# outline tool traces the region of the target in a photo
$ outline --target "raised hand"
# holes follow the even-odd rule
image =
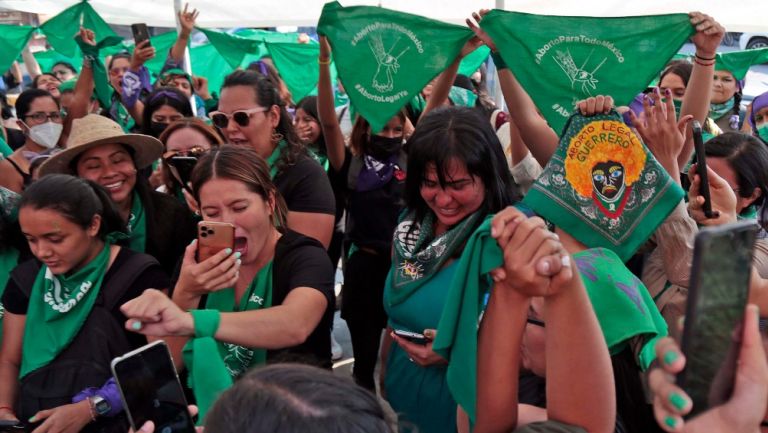
[[[696,54],[703,57],[714,59],[717,49],[723,39],[725,32],[724,27],[708,15],[698,12],[690,12],[689,16],[691,24],[695,27],[696,32],[691,39],[696,47]]]
[[[614,99],[610,96],[600,95],[581,100],[576,103],[576,107],[583,116],[593,116],[597,114],[607,114],[614,106]]]
[[[92,46],[96,46],[95,34],[92,30],[82,27],[81,27],[78,34],[84,43],[85,43]]]
[[[184,9],[180,11],[178,15],[181,29],[180,36],[184,38],[188,38],[194,28],[196,19],[199,15],[199,11],[196,9],[191,10],[193,11],[188,11],[188,3],[185,3]]]
[[[155,48],[151,45],[149,40],[144,40],[146,41],[142,41],[135,46],[131,61],[131,71],[138,72],[141,67],[149,60],[155,57]]]
[[[634,126],[648,148],[662,165],[669,170],[672,166],[676,167],[676,161],[685,144],[687,124],[694,117],[690,115],[683,116],[678,122],[676,115],[670,89],[666,89],[663,103],[659,89],[655,88],[651,96],[646,95],[643,101],[644,115],[642,120],[630,110],[630,117]],[[673,177],[678,176],[678,169],[672,168],[673,172],[668,173]],[[652,99],[654,104],[649,104]]]
[[[492,38],[483,30],[479,26],[480,21],[481,23],[483,17],[491,10],[488,9],[482,9],[478,12],[473,12],[472,17],[474,19],[466,19],[466,23],[470,29],[474,32],[477,38],[478,38],[490,48],[493,52],[497,52],[497,48]]]

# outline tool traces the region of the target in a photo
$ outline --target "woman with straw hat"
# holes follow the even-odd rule
[[[195,236],[195,225],[191,211],[170,196],[151,190],[146,178],[138,174],[139,170],[148,167],[161,156],[163,149],[162,143],[153,137],[137,134],[126,134],[117,123],[105,117],[93,114],[74,120],[66,149],[52,157],[40,167],[40,177],[54,173],[70,174],[93,181],[106,188],[128,228],[129,237],[128,245],[131,249],[154,256],[168,273],[173,270],[179,258],[183,256],[184,248]]]

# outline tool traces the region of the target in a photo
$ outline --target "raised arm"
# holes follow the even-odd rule
[[[545,166],[555,151],[559,142],[558,134],[549,126],[544,118],[539,113],[533,101],[517,80],[511,70],[501,61],[495,44],[491,37],[471,20],[467,19],[467,24],[483,42],[491,48],[503,95],[511,117],[519,129],[524,142],[528,145],[531,152],[541,166]],[[482,10],[478,13],[473,13],[473,17],[478,23],[489,10]]]
[[[88,58],[83,58],[83,66],[75,84],[73,99],[66,117],[64,125],[64,133],[68,133],[72,120],[83,117],[88,114],[88,109],[94,90],[94,78],[92,64],[92,60]],[[96,46],[95,36],[94,32],[88,29],[81,28],[79,35],[85,45]]]
[[[424,116],[430,111],[445,104],[448,99],[450,91],[454,83],[461,60],[484,43],[476,36],[470,39],[466,42],[453,62],[440,74],[433,87],[425,108],[421,114],[420,118]]]
[[[145,68],[144,64],[155,56],[155,48],[151,45],[149,40],[141,42],[134,47],[134,51],[131,60],[129,72],[139,77],[142,75],[142,68]],[[137,98],[133,104],[127,101],[128,93],[126,90],[126,86],[134,84],[133,80],[127,80],[123,78],[123,89],[121,96],[124,105],[138,126],[142,126],[143,120],[143,113],[144,105],[140,97],[141,85],[134,86],[131,90],[134,92],[140,92],[132,97]]]
[[[169,56],[174,63],[181,63],[184,59],[185,50],[189,42],[190,36],[195,24],[195,21],[199,14],[199,10],[195,9],[188,11],[188,3],[185,3],[184,9],[180,11],[178,15],[180,26],[180,30],[176,40],[170,51]]]
[[[696,51],[692,72],[686,90],[679,115],[682,117],[686,115],[691,115],[703,125],[709,113],[711,94],[713,82],[716,51],[725,33],[725,29],[710,16],[696,11],[689,14],[691,23],[697,31],[692,38]],[[693,152],[693,140],[689,137],[678,157],[678,166],[685,167]]]
[[[327,150],[328,159],[334,170],[340,171],[345,163],[345,152],[344,137],[337,119],[334,104],[334,98],[330,72],[331,50],[329,42],[325,36],[320,36],[320,57],[318,58],[319,68],[318,95],[318,115]]]
[[[26,68],[31,80],[34,80],[37,76],[43,74],[39,64],[31,52],[28,44],[22,51],[22,58]],[[19,82],[23,84],[23,81],[19,81]]]

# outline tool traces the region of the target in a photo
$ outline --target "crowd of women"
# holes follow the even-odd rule
[[[486,10],[467,21],[476,34],[421,96],[427,104],[408,104],[377,132],[358,114],[349,130],[344,120],[353,107],[338,109],[330,70],[331,46],[321,34],[318,93],[295,102],[268,57],[227,75],[215,95],[204,80],[183,71],[183,57],[198,11],[183,10],[179,38],[168,53],[157,53],[147,43],[107,60],[112,106],[101,106],[94,96],[94,58],[86,56],[79,74],[64,63],[39,76],[15,101],[15,128],[1,127],[11,152],[0,163],[0,281],[2,329],[0,352],[0,420],[19,420],[33,433],[125,432],[129,428],[110,365],[112,359],[158,338],[167,342],[191,400],[199,405],[208,431],[631,432],[675,431],[742,432],[768,431],[762,417],[768,407],[768,369],[757,319],[768,312],[768,147],[768,92],[741,111],[742,82],[712,66],[725,30],[708,15],[690,13],[696,51],[693,61],[674,61],[659,73],[659,88],[650,88],[629,107],[615,107],[610,94],[580,101],[574,109],[583,118],[621,112],[672,181],[688,187],[689,201],[681,199],[626,266],[612,251],[585,244],[566,228],[553,226],[520,202],[559,147],[560,137],[538,113],[531,97],[499,59],[494,41],[477,26]],[[694,241],[699,226],[724,224],[748,218],[760,226],[745,321],[734,394],[729,402],[684,422],[692,401],[672,380],[686,362],[667,330],[677,330],[685,309]],[[350,330],[354,354],[353,384],[330,373],[335,271],[340,264],[345,274],[339,309]],[[458,285],[481,294],[480,318],[460,323],[475,344],[446,350],[441,319],[456,302],[448,288]],[[460,60],[481,44],[490,46],[509,113],[494,107],[482,83],[456,74]],[[708,169],[715,219],[704,216],[689,127],[691,118],[706,124]],[[234,246],[203,259],[198,256],[197,222],[227,222],[234,227]],[[618,309],[625,283],[642,290],[653,332]],[[488,275],[471,264],[488,240],[502,263]],[[469,397],[450,383],[461,358],[474,360],[460,374],[472,377]],[[162,72],[153,84],[143,63],[157,55],[168,55]],[[82,47],[97,48],[94,32],[83,28],[77,38]],[[450,97],[457,86],[478,96],[471,99]],[[374,396],[387,401],[395,417]],[[209,379],[221,370],[225,380]]]

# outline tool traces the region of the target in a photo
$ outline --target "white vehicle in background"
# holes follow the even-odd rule
[[[742,50],[749,49],[764,48],[768,47],[768,33],[742,33],[739,39],[739,48]]]

